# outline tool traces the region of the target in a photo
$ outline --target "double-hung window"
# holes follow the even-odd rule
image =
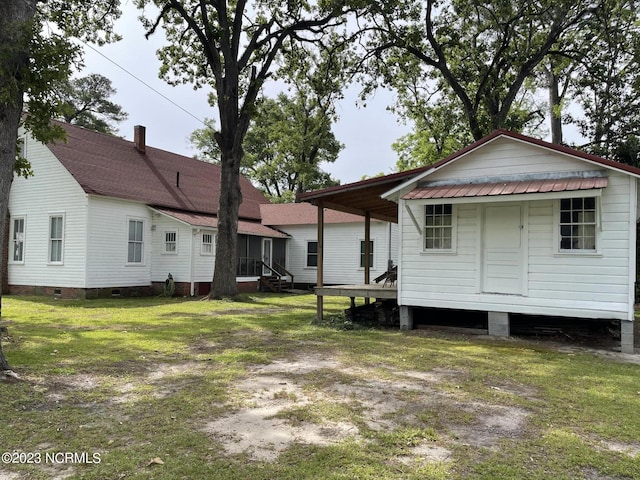
[[[202,236],[201,251],[201,255],[213,255],[213,234],[209,233],[203,233]]]
[[[164,234],[165,238],[163,250],[163,253],[168,254],[177,254],[177,231],[165,231]]]
[[[438,204],[434,205],[427,205],[425,208],[424,247],[426,251],[437,250],[451,250],[453,247],[453,206],[450,204]]]
[[[13,217],[11,226],[12,230],[11,235],[11,261],[14,263],[24,263],[24,253],[25,231],[25,217]]]
[[[366,244],[364,240],[360,240],[360,268],[365,268],[365,263],[366,255],[365,250]],[[369,244],[370,249],[369,252],[369,267],[374,269],[374,241],[370,239]]]
[[[560,251],[596,251],[597,211],[597,202],[595,197],[587,197],[585,198],[569,198],[560,200]]]
[[[144,246],[144,222],[141,220],[136,220],[130,219],[128,222],[128,251],[127,262],[131,264],[143,264],[144,254],[143,248]]]
[[[307,256],[306,267],[317,267],[318,263],[318,241],[307,241]]]
[[[63,263],[63,253],[64,231],[64,215],[51,215],[49,218],[49,263],[55,264],[59,264]]]

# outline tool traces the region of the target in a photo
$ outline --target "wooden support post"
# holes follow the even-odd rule
[[[317,226],[317,287],[323,287],[324,248],[324,204],[322,200],[319,200],[317,206],[318,211]],[[323,320],[323,295],[317,295],[317,320],[321,323]]]
[[[370,262],[371,250],[370,240],[371,220],[371,215],[368,210],[365,215],[365,228],[364,251],[364,281],[365,285],[370,284],[370,272],[371,266]],[[371,300],[367,297],[365,300],[365,304],[369,304]]]

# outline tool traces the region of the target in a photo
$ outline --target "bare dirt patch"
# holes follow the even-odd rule
[[[382,376],[379,368],[371,369],[363,367],[351,368],[341,363],[338,359],[327,355],[300,353],[296,358],[284,359],[252,368],[245,379],[235,386],[241,399],[236,410],[223,417],[210,420],[204,426],[204,430],[223,445],[226,452],[232,454],[245,454],[256,461],[276,461],[279,454],[295,443],[326,445],[350,438],[360,441],[363,437],[363,428],[376,432],[391,432],[404,426],[419,424],[418,418],[420,414],[437,408],[439,402],[449,395],[437,389],[436,385],[446,377],[450,379],[460,372],[423,372],[407,370],[387,369]],[[450,430],[459,443],[487,446],[494,444],[501,438],[519,436],[529,415],[524,409],[476,403],[470,404],[459,403],[458,407],[472,414],[476,421],[469,425],[451,425]],[[351,414],[339,420],[322,418],[301,422],[290,418],[286,412],[302,408],[320,402],[344,406]],[[407,455],[398,457],[397,461],[404,464],[418,460],[425,461],[446,462],[451,456],[450,450],[433,442],[422,442],[407,449]],[[315,375],[323,375],[323,388],[314,387]],[[333,374],[334,381],[324,378]]]

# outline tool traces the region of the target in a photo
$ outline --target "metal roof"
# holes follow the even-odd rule
[[[635,167],[606,159],[564,146],[550,143],[520,134],[501,129],[494,132],[455,153],[432,165],[412,170],[369,179],[362,181],[297,195],[297,201],[307,202],[317,205],[321,203],[326,208],[362,215],[369,212],[373,218],[397,222],[397,204],[392,200],[390,194],[410,185],[414,181],[418,181],[450,163],[499,137],[506,137],[580,159],[590,163],[630,174],[640,178],[640,169]]]
[[[598,189],[605,188],[608,182],[606,177],[593,177],[589,178],[575,177],[538,180],[507,181],[501,182],[456,184],[420,187],[416,188],[401,198],[406,199],[430,199],[453,198],[487,196],[509,195],[568,191]]]

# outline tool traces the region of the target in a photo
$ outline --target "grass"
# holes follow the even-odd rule
[[[640,479],[640,365],[607,359],[588,351],[562,352],[549,343],[492,339],[449,334],[354,328],[340,320],[340,311],[349,306],[341,299],[326,297],[327,324],[314,324],[315,302],[313,296],[253,295],[232,301],[211,302],[163,298],[72,301],[24,297],[4,297],[2,313],[11,337],[3,340],[5,355],[26,382],[0,385],[0,416],[3,420],[0,452],[39,453],[40,463],[0,463],[0,478],[167,479],[215,478],[220,479],[451,479]],[[227,437],[211,426],[238,413],[256,414],[277,404],[281,407],[265,414],[267,422],[288,427],[300,435],[315,428],[326,441],[292,441],[270,459],[255,458],[253,449],[230,451]],[[60,452],[86,453],[78,462],[54,462]],[[250,426],[237,423],[238,433]],[[100,463],[85,461],[96,454]]]

